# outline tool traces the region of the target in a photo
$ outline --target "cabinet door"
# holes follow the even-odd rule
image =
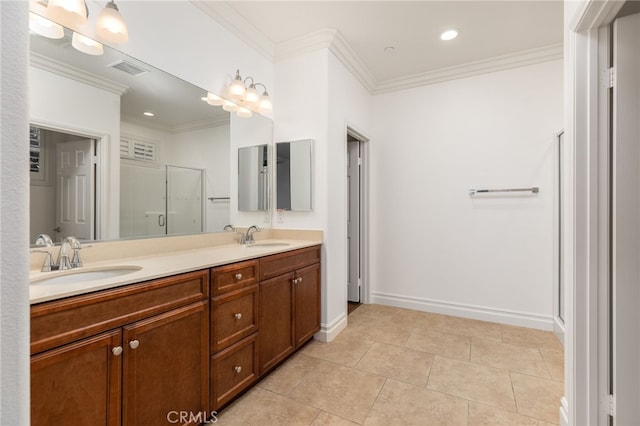
[[[260,374],[264,373],[294,351],[293,323],[293,286],[292,281],[294,277],[293,272],[260,283],[259,296],[259,332],[258,347]]]
[[[31,425],[64,425],[87,424],[115,426],[120,424],[120,403],[121,395],[122,351],[112,349],[121,347],[122,335],[118,329],[38,354],[31,357]]]
[[[294,281],[295,293],[295,304],[294,308],[295,324],[295,339],[296,349],[310,339],[314,334],[320,330],[320,306],[321,302],[320,283],[320,264],[316,264],[300,270],[296,272],[296,277]]]
[[[125,351],[123,370],[123,414],[122,419],[124,425],[152,425],[167,424],[168,419],[178,418],[177,412],[186,412],[190,414],[188,418],[195,423],[201,423],[205,419],[198,413],[206,413],[208,409],[208,319],[207,302],[198,302],[124,327],[123,344]]]

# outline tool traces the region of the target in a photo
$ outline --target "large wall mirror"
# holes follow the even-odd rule
[[[275,144],[276,170],[276,209],[288,211],[311,211],[312,209],[312,140],[307,139],[288,142],[280,142]]]
[[[212,232],[221,232],[234,216],[235,202],[235,149],[232,134],[243,135],[242,145],[271,145],[271,120],[256,114],[250,118],[230,118],[229,113],[206,103],[207,91],[106,46],[101,56],[86,55],[71,47],[71,31],[65,30],[65,38],[55,40],[31,34],[31,60],[29,70],[31,199],[30,238],[33,243],[38,234],[47,233],[56,241],[70,234],[85,240],[96,240]],[[268,130],[247,138],[256,122]],[[240,226],[253,224],[233,223]]]
[[[257,146],[243,147],[238,149],[238,210],[243,211],[267,211],[269,207],[269,146],[265,144]]]

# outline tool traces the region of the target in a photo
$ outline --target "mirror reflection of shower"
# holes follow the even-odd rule
[[[205,213],[204,194],[205,170],[171,165],[149,165],[122,162],[121,166],[120,187],[120,238],[189,234],[205,231],[204,211]]]

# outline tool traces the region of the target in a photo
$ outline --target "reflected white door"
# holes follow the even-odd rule
[[[59,237],[73,236],[82,240],[94,240],[94,199],[93,195],[94,177],[94,140],[85,139],[76,141],[61,142],[56,145],[56,224]]]
[[[637,425],[640,418],[640,13],[617,19],[614,23],[614,56],[615,82],[613,92],[613,254],[613,282],[612,331],[613,393],[616,402],[614,425]]]

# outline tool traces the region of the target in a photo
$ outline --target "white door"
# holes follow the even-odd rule
[[[59,237],[73,236],[82,240],[94,240],[94,199],[93,195],[94,175],[93,153],[94,141],[89,139],[74,141],[56,143],[56,224]]]
[[[348,170],[347,174],[348,184],[348,202],[347,231],[348,253],[349,258],[348,267],[348,301],[353,302],[360,302],[360,269],[361,271],[360,241],[360,142],[356,141],[347,143],[348,157]]]
[[[612,384],[616,407],[613,423],[617,425],[636,425],[640,419],[640,227],[640,13],[618,19],[614,23],[614,59],[615,81],[613,92],[613,222],[613,258],[612,355]]]

